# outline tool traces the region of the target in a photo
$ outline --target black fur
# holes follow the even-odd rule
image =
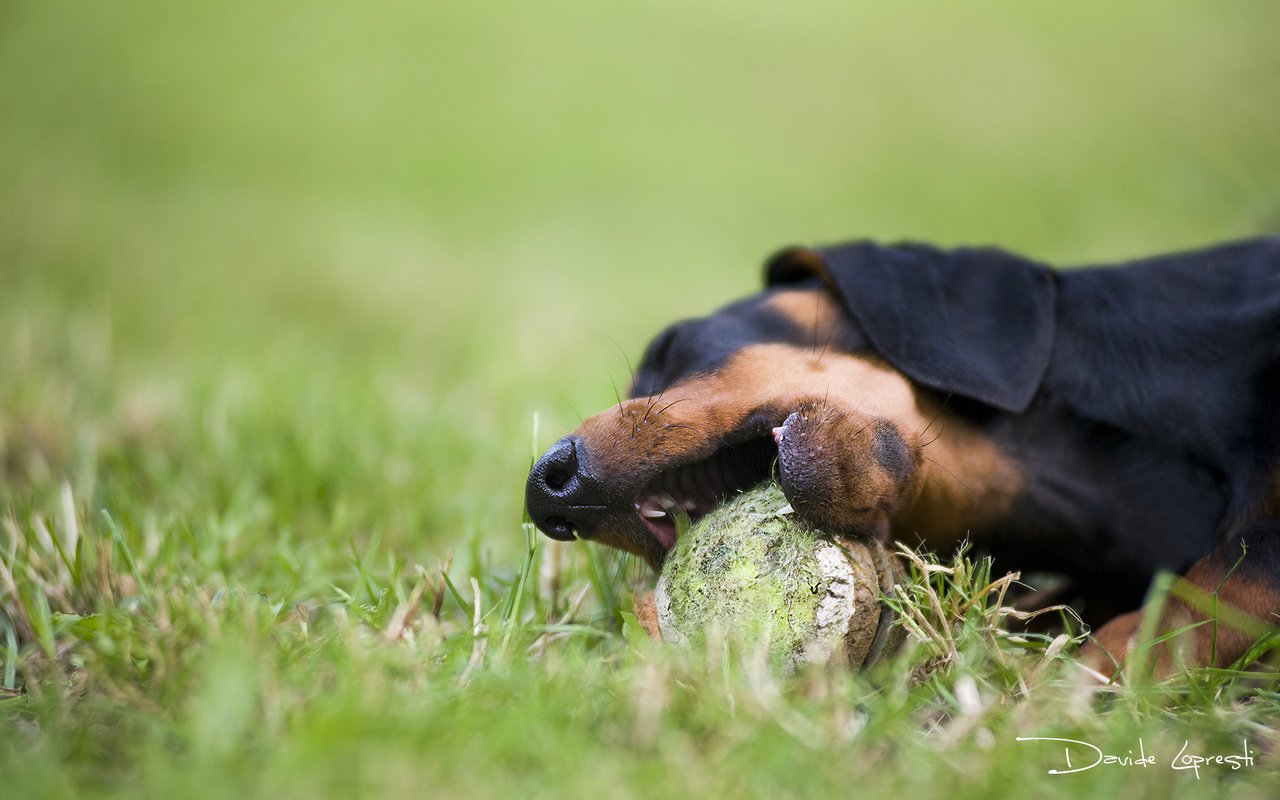
[[[1258,536],[1257,514],[1280,467],[1280,238],[1267,238],[1116,266],[1057,271],[992,249],[944,251],[917,245],[884,246],[860,243],[811,251],[786,251],[768,264],[769,285],[785,285],[817,275],[836,291],[876,352],[909,377],[954,399],[947,401],[1029,468],[1025,495],[999,530],[979,532],[988,547],[1020,567],[1062,570],[1137,595],[1156,568],[1181,571],[1214,548],[1229,550],[1247,525]],[[1258,561],[1267,559],[1274,547],[1258,548]]]
[[[1046,267],[995,249],[963,249],[947,251],[916,244],[885,247],[869,243],[856,243],[818,250],[825,268],[819,275],[839,293],[845,305],[879,354],[918,383],[945,392],[952,392],[1012,412],[1024,410],[1036,392],[1049,361],[1054,338],[1056,289],[1054,274]],[[793,267],[795,252],[780,253],[766,268],[770,285],[787,284],[804,274]]]

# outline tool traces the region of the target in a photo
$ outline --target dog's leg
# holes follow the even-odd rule
[[[1148,608],[1119,616],[1102,627],[1082,653],[1085,664],[1108,676],[1117,676],[1140,662],[1157,677],[1166,677],[1182,666],[1228,666],[1244,654],[1254,641],[1280,624],[1280,519],[1267,519],[1222,538],[1212,551],[1173,584],[1151,626],[1152,640],[1164,639],[1136,659],[1140,636]]]
[[[889,535],[889,518],[913,489],[919,465],[919,448],[909,445],[896,426],[887,420],[858,413],[821,399],[804,400],[774,433],[779,452],[778,467],[780,485],[797,514],[814,526],[834,532],[867,535],[887,540]]]

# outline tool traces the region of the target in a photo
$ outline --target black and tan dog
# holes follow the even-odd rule
[[[589,538],[638,554],[656,569],[675,540],[671,501],[696,518],[728,494],[775,474],[797,514],[826,529],[896,538],[944,552],[965,538],[995,557],[997,568],[1050,571],[1070,576],[1092,622],[1126,610],[1099,630],[1087,660],[1107,673],[1128,656],[1141,616],[1136,610],[1153,575],[1163,569],[1186,577],[1160,619],[1166,631],[1206,618],[1212,594],[1220,622],[1190,628],[1179,655],[1190,664],[1231,664],[1280,613],[1280,237],[1114,266],[1057,271],[999,250],[857,243],[825,249],[788,249],[769,261],[766,290],[704,318],[676,323],[652,341],[638,369],[627,401],[588,420],[539,459],[527,480],[527,508],[538,528],[555,539]]]

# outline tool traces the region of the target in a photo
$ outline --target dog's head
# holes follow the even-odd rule
[[[938,393],[957,394],[1000,410],[1019,411],[1029,403],[1046,366],[1052,341],[1054,283],[1049,270],[993,250],[944,251],[913,245],[886,247],[862,243],[822,250],[795,248],[777,255],[766,266],[766,291],[700,319],[673,324],[652,341],[638,367],[626,401],[591,418],[548,450],[531,471],[526,488],[527,509],[534,523],[552,539],[590,538],[636,554],[657,569],[676,539],[675,505],[695,520],[732,493],[776,475],[797,513],[826,529],[883,534],[891,514],[919,495],[924,484],[922,446],[937,436]],[[961,424],[953,426],[955,446],[965,447]]]

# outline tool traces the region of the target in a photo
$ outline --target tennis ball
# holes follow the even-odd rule
[[[842,660],[855,667],[870,663],[886,649],[892,616],[878,598],[895,582],[896,564],[877,540],[829,535],[805,524],[792,511],[779,486],[769,483],[738,495],[705,516],[679,538],[665,560],[653,598],[659,632],[664,640],[678,644],[701,640],[713,627],[744,643],[764,645],[773,659],[786,667]]]

